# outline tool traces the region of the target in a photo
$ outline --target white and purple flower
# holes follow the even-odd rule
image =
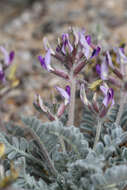
[[[70,96],[71,92],[70,86],[67,85],[65,89],[65,90],[62,88],[57,86],[55,87],[58,92],[59,92],[62,97],[63,99],[64,97],[64,101],[65,105],[69,104],[70,100]]]
[[[0,81],[5,82],[6,80],[5,74],[5,70],[9,67],[13,60],[15,55],[14,51],[12,51],[8,53],[8,51],[2,46],[0,46],[0,51],[2,52],[3,56],[3,63],[0,64]]]
[[[70,42],[69,38],[69,34],[68,33],[64,33],[63,35],[62,33],[62,46],[61,50],[64,55],[66,55],[67,52],[72,53],[73,49],[73,47]]]
[[[103,93],[105,97],[104,98],[103,103],[105,107],[107,107],[111,105],[114,105],[114,91],[111,87],[110,89],[107,85],[102,85],[101,84],[100,89]]]
[[[48,49],[46,54],[45,57],[39,56],[38,55],[38,60],[39,60],[41,65],[45,70],[49,71],[53,71],[54,70],[51,66],[51,53],[50,49]]]
[[[100,66],[100,64],[96,64],[96,71],[102,80],[107,80],[108,76],[108,71],[109,73],[108,67],[105,61],[105,58]]]
[[[109,67],[113,69],[114,69],[114,66],[112,62],[112,59],[108,51],[106,52],[106,56],[104,57],[101,66],[100,64],[96,64],[96,71],[100,77],[103,81],[108,79],[109,69]]]
[[[95,47],[95,45],[93,48],[93,44],[91,42],[91,36],[89,35],[85,36],[84,31],[80,32],[79,33],[79,42],[82,47],[82,50],[84,54],[87,59],[91,59],[97,56],[98,56],[99,53],[101,49],[99,46]]]
[[[3,53],[4,57],[4,64],[7,66],[9,66],[12,62],[14,58],[15,54],[14,51],[11,51],[9,54],[8,51],[2,46],[0,46],[0,51]]]

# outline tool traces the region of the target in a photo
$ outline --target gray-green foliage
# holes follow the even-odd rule
[[[3,142],[6,146],[6,151],[5,168],[7,174],[9,171],[8,162],[13,161],[15,167],[19,169],[19,178],[13,183],[14,189],[49,190],[98,190],[123,190],[127,183],[127,149],[125,145],[126,144],[127,134],[121,127],[116,125],[113,119],[117,113],[117,111],[111,111],[105,120],[103,124],[101,138],[94,151],[92,146],[95,136],[95,130],[92,131],[92,127],[94,128],[97,122],[95,117],[86,110],[86,114],[83,118],[83,124],[81,124],[81,131],[77,128],[73,126],[69,127],[64,126],[60,121],[56,121],[47,123],[44,123],[35,117],[23,117],[22,120],[24,122],[25,128],[21,128],[24,132],[18,134],[18,130],[22,130],[17,126],[13,126],[16,131],[7,135],[3,133],[0,134],[0,142]],[[125,114],[123,113],[123,118],[125,118]],[[89,137],[87,134],[90,130]],[[89,141],[91,136],[91,142]]]

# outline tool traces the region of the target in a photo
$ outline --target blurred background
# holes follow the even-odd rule
[[[53,101],[54,91],[52,86],[64,83],[60,79],[43,71],[40,66],[37,57],[43,50],[42,38],[46,35],[53,46],[54,45],[58,36],[63,32],[66,32],[69,26],[84,27],[90,34],[98,36],[98,43],[103,45],[104,47],[117,46],[122,41],[127,42],[127,0],[0,0],[0,45],[4,45],[8,51],[13,50],[16,52],[14,63],[16,66],[16,77],[19,81],[19,85],[6,95],[4,99],[5,103],[1,107],[1,116],[6,122],[10,119],[16,121],[20,121],[20,114],[25,114],[31,115],[36,114],[36,112],[32,105],[35,93],[39,93],[44,99]]]

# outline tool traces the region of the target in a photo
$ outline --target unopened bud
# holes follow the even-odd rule
[[[46,114],[49,120],[52,121],[57,119],[50,111],[48,107],[44,105],[43,101],[40,95],[38,93],[35,97],[34,103],[33,103],[35,107],[38,111],[42,113],[42,112]]]
[[[97,101],[97,93],[94,93],[92,104],[92,106],[95,112],[99,113],[99,107]]]
[[[47,112],[47,108],[46,107],[43,103],[43,101],[40,95],[38,94],[36,94],[34,99],[34,103],[35,107],[39,109],[44,112]]]
[[[53,56],[55,53],[53,49],[51,47],[49,43],[47,38],[45,37],[44,36],[43,41],[44,47],[47,52],[49,48],[51,53]]]
[[[62,103],[58,109],[57,116],[58,118],[62,116],[66,107],[65,104],[66,103]]]
[[[79,63],[74,70],[74,75],[77,75],[84,67],[87,63],[87,61],[82,61],[84,62]]]
[[[113,71],[115,75],[116,73],[116,76],[122,80],[123,80],[123,76],[121,72],[119,70],[115,68]]]
[[[69,78],[68,74],[62,71],[58,70],[54,70],[54,71],[51,72],[55,74],[56,74],[56,75],[61,77],[67,80],[68,78],[69,80]]]
[[[100,118],[103,118],[106,114],[108,111],[109,107],[106,107],[103,105],[102,109],[99,115]]]

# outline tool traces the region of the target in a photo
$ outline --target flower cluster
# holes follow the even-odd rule
[[[42,67],[46,70],[52,72],[57,75],[65,79],[69,79],[70,78],[69,74],[73,67],[73,74],[74,76],[78,74],[84,67],[87,63],[89,61],[99,54],[100,50],[100,47],[93,44],[92,44],[91,40],[91,36],[89,36],[85,35],[85,31],[78,31],[74,29],[72,29],[69,34],[67,33],[62,34],[62,37],[58,39],[58,44],[55,51],[53,51],[48,42],[47,39],[44,38],[44,45],[46,53],[46,54],[44,57],[40,56],[38,56],[38,58]],[[66,69],[66,72],[56,69],[55,68],[51,66],[51,56],[52,56],[57,59],[60,63],[64,65]]]
[[[5,71],[11,64],[14,58],[15,53],[13,52],[15,51],[12,51],[8,53],[6,49],[2,46],[0,46],[0,50],[3,55],[3,59],[1,59],[0,64],[0,80],[1,82],[5,82],[6,80]]]
[[[66,80],[69,84],[66,88],[65,90],[59,87],[55,87],[56,89],[61,95],[64,99],[64,104],[60,105],[60,107],[58,110],[59,113],[62,113],[57,115],[61,116],[63,112],[64,114],[64,110],[68,104],[71,104],[72,99],[71,94],[73,97],[74,91],[74,85],[76,86],[78,81],[77,75],[81,72],[84,67],[98,56],[100,52],[100,47],[93,44],[90,35],[86,35],[86,34],[85,30],[78,31],[80,30],[72,28],[69,32],[70,33],[63,33],[61,37],[62,38],[58,38],[58,43],[56,47],[56,50],[54,51],[49,44],[47,39],[45,37],[43,41],[44,43],[44,47],[46,52],[45,56],[38,56],[38,59],[43,69],[60,77]],[[64,65],[64,70],[56,69],[53,65],[52,67],[52,62],[51,57],[55,58],[63,67]],[[75,80],[75,84],[73,85],[72,84]]]
[[[73,107],[75,96],[76,88],[77,84],[80,84],[80,97],[82,102],[89,107],[90,111],[91,110],[101,118],[105,116],[110,107],[114,105],[115,101],[114,100],[114,87],[121,88],[124,79],[125,63],[127,63],[127,58],[125,55],[123,47],[115,48],[111,51],[102,52],[100,46],[93,44],[92,41],[91,36],[86,34],[85,30],[79,30],[72,27],[68,33],[63,33],[61,37],[58,39],[58,43],[56,47],[55,52],[51,47],[46,37],[43,41],[44,43],[44,47],[46,52],[45,56],[39,55],[38,59],[43,69],[60,77],[67,81],[67,85],[65,89],[57,86],[55,88],[60,94],[64,99],[64,103],[62,103],[58,109],[56,116],[55,115],[53,119],[61,117],[68,104],[70,109],[69,109],[68,113],[70,117],[74,111],[74,105]],[[92,84],[88,84],[85,79],[81,81],[78,76],[86,66],[90,65],[91,66],[94,62],[96,71],[99,78],[95,80]],[[86,94],[87,89],[90,88],[96,90],[97,85],[99,88],[99,94],[96,92],[94,93],[92,102],[89,101]],[[57,69],[52,64],[52,58],[56,59],[64,68],[63,70]],[[100,94],[100,92],[103,97],[102,105],[98,105],[97,98]],[[113,61],[111,55],[112,51],[117,63],[117,67]],[[49,111],[44,111],[43,111],[49,115]],[[73,124],[74,121],[70,123]]]

